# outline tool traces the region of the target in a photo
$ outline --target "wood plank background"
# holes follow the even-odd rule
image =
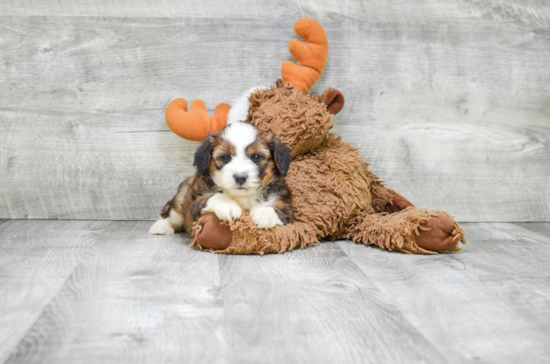
[[[168,130],[163,120],[165,107],[174,97],[203,98],[211,110],[220,102],[227,102],[251,86],[275,81],[282,61],[291,58],[286,48],[295,20],[305,16],[317,18],[325,28],[331,45],[327,69],[313,90],[318,92],[330,86],[340,89],[346,97],[346,107],[335,119],[335,131],[357,146],[377,174],[417,205],[447,210],[461,221],[550,221],[550,3],[544,0],[412,1],[244,1],[240,2],[210,1],[96,0],[82,2],[21,0],[0,3],[0,218],[63,219],[153,219],[182,179],[192,174],[191,156],[198,143],[181,140]]]

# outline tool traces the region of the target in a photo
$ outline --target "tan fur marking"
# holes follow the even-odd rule
[[[235,147],[228,141],[221,138],[218,145],[213,149],[213,158],[216,159],[221,156],[224,155],[234,155],[236,154]]]
[[[233,145],[229,142],[225,140],[218,134],[215,139],[215,145],[212,152],[212,157],[208,169],[211,175],[218,169],[220,169],[223,167],[224,163],[217,158],[223,155],[235,155],[235,149]]]
[[[275,165],[272,160],[271,160],[267,162],[267,166],[265,170],[264,175],[262,179],[261,184],[262,186],[266,186],[273,178],[275,175]]]
[[[268,146],[267,141],[263,140],[260,140],[253,143],[247,147],[245,153],[249,156],[251,156],[257,153],[261,155],[265,158],[269,158],[270,154],[270,152]],[[264,139],[266,138],[261,138]]]

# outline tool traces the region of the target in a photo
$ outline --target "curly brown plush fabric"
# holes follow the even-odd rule
[[[343,96],[336,89],[328,89],[320,96],[312,96],[309,91],[299,92],[279,81],[270,89],[257,91],[250,96],[248,120],[262,130],[274,132],[292,151],[293,161],[285,179],[292,196],[295,221],[291,224],[270,229],[258,229],[247,214],[229,224],[232,235],[230,246],[219,249],[211,247],[213,251],[225,254],[258,254],[282,252],[310,246],[324,238],[335,239],[348,239],[354,242],[377,246],[384,250],[412,253],[431,254],[443,250],[456,250],[458,242],[465,243],[464,232],[446,213],[415,208],[408,200],[385,186],[362,159],[356,149],[328,131],[332,128],[332,115],[329,111],[340,110],[343,105]],[[207,247],[196,234],[203,228],[199,221],[196,227],[193,245]],[[333,104],[340,101],[342,105]]]
[[[381,250],[398,251],[410,253],[435,254],[435,250],[426,249],[418,245],[418,241],[415,239],[421,232],[430,229],[425,226],[432,217],[437,217],[441,214],[447,214],[440,211],[432,211],[425,209],[417,209],[413,207],[409,207],[399,212],[389,214],[358,216],[356,221],[352,225],[344,237],[357,243],[363,243],[367,245],[377,245]],[[456,230],[450,239],[458,244],[458,241],[465,243],[463,230],[454,222]],[[448,247],[440,250],[452,249],[455,247]]]
[[[291,155],[295,157],[315,149],[323,142],[332,126],[332,115],[326,111],[326,105],[311,97],[309,91],[298,92],[290,86],[284,86],[281,80],[277,80],[276,86],[270,89],[256,92],[249,97],[250,106],[247,120],[251,122],[264,131],[273,131],[292,151]]]

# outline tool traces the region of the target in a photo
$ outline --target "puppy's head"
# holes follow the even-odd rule
[[[275,178],[286,175],[291,161],[290,149],[286,146],[272,133],[266,133],[259,130],[251,124],[242,122],[235,122],[215,133],[208,135],[195,153],[194,165],[197,169],[199,176],[210,175],[215,184],[225,192],[237,196],[247,196],[257,194],[258,190],[267,185]]]

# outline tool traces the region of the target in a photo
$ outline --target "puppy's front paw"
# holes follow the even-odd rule
[[[154,235],[171,235],[175,233],[174,229],[170,223],[165,219],[159,219],[153,224],[149,230],[149,234]]]
[[[236,202],[222,194],[216,194],[209,199],[206,206],[201,213],[214,212],[219,219],[228,222],[235,220],[240,218],[242,213],[242,209]]]
[[[252,219],[258,228],[271,228],[277,225],[283,225],[283,224],[275,211],[272,207],[267,207],[262,206],[256,207],[251,209],[250,213]]]
[[[242,208],[238,204],[233,202],[234,203],[226,203],[218,205],[214,210],[214,212],[219,219],[224,221],[229,222],[233,220],[239,219],[242,213]]]

